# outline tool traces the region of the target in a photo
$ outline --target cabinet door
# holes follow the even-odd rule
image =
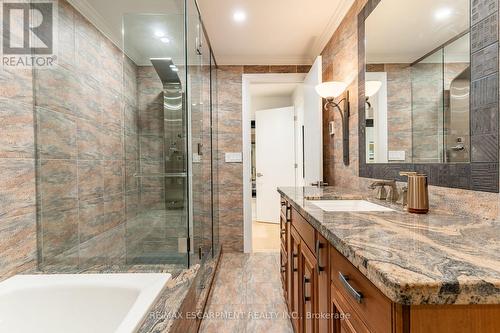
[[[314,255],[309,249],[309,248],[305,246],[300,248],[301,252],[301,278],[302,282],[301,295],[302,306],[301,308],[303,333],[313,333],[317,332],[317,324],[318,320],[316,319],[317,309],[317,297],[318,293],[317,276],[317,260]]]
[[[290,253],[289,257],[291,274],[290,275],[291,279],[290,283],[291,289],[289,292],[291,303],[290,309],[292,317],[292,321],[294,328],[295,332],[299,333],[301,332],[300,317],[300,291],[301,287],[299,267],[300,262],[299,258],[300,252],[300,237],[296,231],[293,227],[291,227],[290,238]]]
[[[330,275],[330,269],[329,242],[318,233],[316,237],[316,244],[315,244],[317,263],[316,269],[318,276],[318,314],[320,315],[318,321],[318,333],[325,333],[329,332],[330,322],[329,318],[330,310],[330,286],[331,282]]]

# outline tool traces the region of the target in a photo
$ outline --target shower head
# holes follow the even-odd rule
[[[175,67],[171,58],[151,58],[150,60],[157,73],[161,80],[164,85],[169,84],[181,84],[180,79],[177,71],[173,70]]]

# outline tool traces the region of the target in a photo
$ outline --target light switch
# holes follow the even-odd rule
[[[329,124],[329,134],[333,136],[335,133],[335,125],[334,121],[330,121]]]
[[[405,151],[389,151],[388,154],[388,160],[391,161],[405,161],[406,157],[405,156]]]
[[[233,152],[229,153],[225,153],[225,162],[228,163],[242,163],[242,152]]]

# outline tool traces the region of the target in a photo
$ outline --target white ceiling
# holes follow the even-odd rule
[[[202,18],[206,27],[218,64],[311,64],[315,57],[319,55],[355,0],[198,0]],[[235,10],[244,10],[248,17],[244,23],[235,23],[232,17]]]
[[[366,51],[368,63],[411,63],[420,58],[469,28],[469,0],[382,0],[366,21]],[[466,61],[469,57],[469,47],[467,39],[462,39],[451,49],[453,61]],[[447,8],[451,11],[450,17],[442,20],[435,18],[436,13]]]
[[[354,1],[349,0],[198,0],[202,15],[218,64],[310,64],[322,50]],[[149,65],[149,57],[170,57],[178,64],[184,62],[183,53],[184,27],[182,23],[183,0],[68,0],[73,5],[139,65]],[[248,19],[242,25],[234,22],[232,16],[235,9],[245,10]],[[196,15],[189,18],[189,39],[194,42],[196,31]],[[159,28],[166,31],[171,43],[163,44],[153,33]],[[190,13],[196,13],[194,1],[188,1]],[[192,46],[193,52],[188,52],[188,58],[195,53]],[[126,37],[122,39],[122,28]]]

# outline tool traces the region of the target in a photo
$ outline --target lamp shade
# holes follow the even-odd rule
[[[318,95],[319,95],[323,98],[327,99],[332,98],[336,98],[340,96],[347,88],[347,84],[343,82],[333,81],[329,82],[325,82],[316,86],[315,89]]]
[[[369,98],[370,97],[374,96],[380,89],[382,85],[382,82],[378,81],[366,81],[365,96]]]

